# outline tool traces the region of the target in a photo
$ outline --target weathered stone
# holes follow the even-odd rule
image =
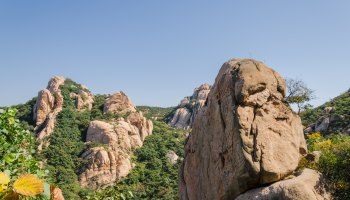
[[[93,147],[87,151],[82,155],[82,159],[87,160],[88,163],[84,171],[79,177],[79,182],[82,187],[87,187],[91,189],[97,189],[109,186],[127,175],[132,168],[130,160],[130,156],[126,153],[117,148]]]
[[[59,188],[51,186],[50,189],[51,196],[51,200],[65,200],[65,199],[62,193],[62,190]]]
[[[130,112],[134,112],[136,111],[135,107],[129,98],[122,92],[118,92],[109,97],[106,102],[104,106],[104,113],[108,113],[119,114],[121,115],[126,114]]]
[[[153,126],[152,122],[146,119],[141,112],[136,112],[135,108],[130,109],[130,101],[123,101],[129,98],[120,96],[125,94],[120,93],[114,97],[113,102],[118,105],[111,105],[112,101],[109,99],[108,107],[115,111],[119,114],[122,113],[126,114],[130,112],[126,119],[120,118],[108,122],[95,120],[95,121],[90,122],[86,137],[86,142],[94,147],[90,148],[82,154],[82,158],[88,162],[81,171],[79,178],[80,186],[92,189],[100,189],[111,185],[120,180],[128,174],[132,168],[132,164],[130,158],[133,150],[142,146],[146,137],[152,134]],[[126,103],[128,105],[120,105],[118,104]],[[121,101],[115,99],[125,99]]]
[[[92,107],[94,100],[94,95],[86,89],[82,89],[84,90],[80,90],[78,94],[74,93],[70,94],[70,96],[73,100],[74,98],[76,103],[76,108],[80,111],[86,110],[84,109],[91,110],[92,108]]]
[[[169,125],[176,128],[183,129],[189,129],[190,127],[191,112],[186,108],[181,108],[177,109],[174,115],[174,116],[170,122]]]
[[[175,165],[179,159],[179,156],[173,151],[169,151],[166,155],[167,158],[170,164],[171,163],[173,165]]]
[[[36,122],[35,133],[36,131],[37,139],[39,144],[38,149],[40,150],[44,147],[49,146],[49,141],[44,142],[44,138],[50,136],[53,131],[56,121],[56,116],[62,111],[63,101],[63,97],[59,88],[60,86],[64,84],[65,80],[63,77],[54,76],[49,82],[47,88],[39,92],[37,100],[33,110],[34,121]]]
[[[260,188],[249,191],[239,196],[234,200],[296,200],[331,200],[332,198],[330,194],[325,190],[324,182],[321,174],[316,171],[309,169],[304,169],[301,174],[293,178],[275,183],[270,186]]]
[[[284,103],[285,91],[285,82],[280,75],[260,62],[249,59],[233,59],[223,65],[209,94],[207,101],[195,120],[193,128],[185,147],[185,157],[180,175],[180,199],[184,200],[229,199],[234,199],[242,193],[263,184],[269,184],[281,180],[291,174],[297,167],[302,155],[306,154],[307,150],[300,118]]]
[[[323,132],[327,131],[330,124],[330,118],[328,117],[323,117],[325,118],[321,118],[319,122],[316,124],[315,129],[316,132]]]
[[[177,108],[177,109],[174,114],[169,121],[169,125],[175,128],[184,129],[188,129],[192,128],[193,122],[201,108],[203,107],[206,101],[208,95],[210,91],[211,87],[209,84],[202,84],[202,85],[195,89],[193,95],[189,97],[185,97],[180,103]]]

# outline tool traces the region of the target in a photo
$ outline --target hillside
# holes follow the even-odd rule
[[[302,113],[301,118],[302,116],[303,123],[306,128],[306,132],[321,132],[325,134],[338,133],[343,133],[350,134],[350,92],[348,91],[318,107],[313,109],[309,109]]]
[[[164,121],[167,116],[176,108],[174,107],[170,107],[164,108],[160,107],[144,106],[136,106],[137,110],[142,111],[142,112],[144,115],[146,117],[153,120],[160,121]]]
[[[69,79],[62,81],[58,79],[52,79],[49,84],[48,89],[39,92],[39,96],[23,104],[12,106],[16,111],[16,117],[24,128],[31,131],[33,135],[37,136],[37,144],[42,149],[37,152],[35,156],[38,160],[44,161],[44,169],[48,171],[48,181],[62,189],[65,199],[104,199],[108,195],[113,196],[117,199],[123,199],[125,195],[131,195],[138,199],[147,199],[151,196],[160,198],[166,195],[167,199],[175,199],[178,193],[177,186],[178,180],[177,175],[179,168],[179,158],[183,157],[183,147],[186,136],[185,132],[171,128],[161,120],[174,108],[147,107],[147,106],[134,107],[128,98],[122,93],[116,93],[120,96],[110,95],[92,95],[88,89]],[[125,170],[125,174],[105,185],[105,176],[96,172],[90,173],[89,168],[90,164],[97,162],[98,157],[92,158],[90,153],[94,153],[97,149],[96,156],[101,152],[111,153],[118,151],[118,155],[124,155],[125,159],[117,162],[125,162],[119,169]],[[105,143],[105,139],[97,140],[100,136],[92,134],[103,134],[111,140],[113,136],[103,130],[106,127],[100,127],[102,132],[96,132],[90,131],[93,123],[117,126],[118,135],[122,134],[124,128],[136,131],[140,130],[144,136],[138,139],[134,135],[130,137],[130,147],[124,142],[126,146],[115,145],[111,142]],[[151,127],[154,133],[147,137],[146,127],[149,126],[146,118],[152,119],[154,123]],[[95,176],[93,183],[96,184],[101,179],[100,185],[90,186],[89,179],[82,179],[82,175],[88,177],[92,175]],[[46,115],[58,108],[57,116],[46,117]],[[51,86],[55,83],[62,82],[55,90]],[[129,162],[133,166],[128,169],[125,164]],[[50,127],[51,120],[55,120],[54,127]],[[89,142],[92,137],[96,137],[95,141]],[[84,158],[87,151],[90,157]],[[43,139],[38,138],[43,133]],[[141,114],[145,113],[145,119]],[[121,182],[114,186],[117,181]]]

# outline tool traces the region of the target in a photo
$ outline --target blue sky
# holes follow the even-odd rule
[[[37,95],[38,91],[45,87],[50,77],[54,75],[63,75],[86,85],[95,93],[111,93],[121,90],[127,93],[136,105],[148,105],[167,106],[176,105],[183,97],[191,94],[194,88],[204,82],[213,83],[219,69],[226,60],[236,57],[250,57],[263,61],[285,77],[304,79],[308,86],[316,91],[317,98],[311,103],[318,105],[350,88],[350,19],[350,1],[297,0],[289,1],[252,0],[232,1],[179,0],[175,1],[154,0],[140,1],[110,1],[70,0],[50,1],[5,0],[0,3],[0,105],[8,105],[22,103]]]

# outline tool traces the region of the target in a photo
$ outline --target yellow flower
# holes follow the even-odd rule
[[[10,181],[10,179],[8,175],[2,172],[0,174],[0,185],[7,185]]]
[[[26,196],[35,196],[44,192],[44,185],[43,181],[39,179],[35,176],[31,174],[26,174],[19,177],[19,179],[14,182],[13,187],[14,191],[19,194]]]
[[[310,139],[312,140],[319,139],[322,137],[320,132],[316,132],[312,133],[307,136],[309,140]]]
[[[10,179],[8,175],[4,173],[1,172],[0,175],[0,193],[7,189],[7,186],[10,181]]]
[[[321,142],[316,143],[316,145],[315,145],[317,149],[325,150],[326,149],[330,149],[332,146],[333,145],[331,140],[327,139],[328,140],[325,140]]]

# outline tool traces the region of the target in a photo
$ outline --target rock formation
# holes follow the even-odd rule
[[[104,111],[105,115],[107,113],[119,114],[121,115],[126,114],[129,112],[134,112],[136,111],[135,107],[129,98],[122,92],[119,92],[112,95],[107,99],[105,104],[104,107]]]
[[[167,158],[170,164],[171,163],[173,165],[174,165],[178,162],[179,158],[179,156],[173,151],[169,151],[166,155]]]
[[[331,200],[332,198],[330,194],[325,190],[324,182],[321,174],[316,171],[309,169],[304,169],[300,174],[295,177],[275,183],[269,186],[264,187],[255,189],[247,192],[239,196],[236,200],[269,200],[273,199],[280,200]]]
[[[185,147],[185,156],[180,175],[180,200],[199,200],[234,199],[246,191],[282,180],[290,175],[295,171],[302,156],[307,153],[306,144],[303,133],[303,129],[300,118],[283,102],[285,95],[285,82],[279,74],[262,63],[251,59],[233,59],[223,65],[208,96],[205,106],[200,110],[195,120],[193,128]]]
[[[93,189],[97,189],[112,185],[117,181],[128,175],[132,167],[130,156],[134,149],[142,146],[146,137],[152,133],[153,125],[151,121],[144,118],[141,112],[137,112],[128,98],[124,93],[121,92],[114,95],[106,101],[105,110],[112,111],[116,114],[122,114],[130,113],[126,118],[127,119],[121,118],[109,122],[99,121],[92,121],[89,126],[86,138],[86,142],[97,147],[92,147],[82,154],[82,158],[88,162],[80,174],[79,179],[81,186]]]
[[[65,80],[63,77],[55,76],[49,82],[47,88],[39,92],[38,95],[37,101],[34,107],[33,112],[34,120],[36,124],[36,128],[35,129],[39,143],[38,149],[41,150],[43,147],[48,145],[48,141],[44,142],[44,139],[50,135],[53,131],[58,113],[61,112],[63,103],[63,97],[61,93],[60,86],[64,84]]]
[[[176,128],[183,129],[187,129],[192,128],[193,123],[196,116],[199,111],[204,105],[210,91],[211,87],[209,84],[202,84],[202,85],[195,89],[193,95],[189,97],[185,97],[180,103],[177,108],[174,114],[171,118],[169,122],[169,125]]]
[[[327,133],[325,134],[331,133],[335,133],[337,132],[350,134],[350,124],[345,122],[347,122],[348,121],[344,115],[339,114],[335,112],[337,108],[331,107],[325,107],[319,114],[318,118],[315,122],[315,123],[311,124],[305,129],[305,133],[318,132]]]
[[[81,111],[87,109],[91,111],[94,100],[94,95],[89,91],[85,88],[81,90],[76,94],[77,93],[71,93],[70,96],[73,99],[75,99],[75,102],[77,110]]]
[[[49,199],[54,200],[65,200],[65,198],[64,197],[61,189],[56,187],[51,186],[50,189],[50,194],[51,198]]]

